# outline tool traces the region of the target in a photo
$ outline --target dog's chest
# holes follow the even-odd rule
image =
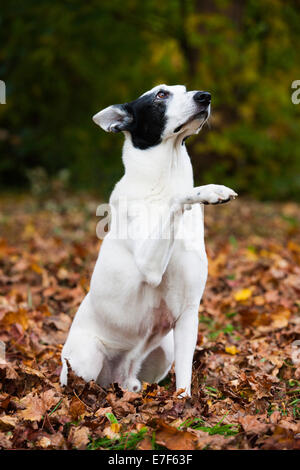
[[[175,321],[174,317],[171,311],[168,307],[164,299],[161,300],[158,306],[153,308],[149,316],[149,320],[147,331],[145,336],[146,338],[145,347],[147,348],[159,341],[163,337],[174,327]]]
[[[164,299],[161,299],[160,303],[158,307],[154,307],[152,313],[152,321],[153,319],[152,328],[152,334],[161,334],[165,335],[174,325],[174,319],[173,315],[171,311],[168,307]]]

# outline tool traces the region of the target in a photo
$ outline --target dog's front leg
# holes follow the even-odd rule
[[[212,204],[212,205],[225,203],[237,197],[237,193],[231,189],[223,185],[210,184],[196,187],[195,187],[187,194],[182,194],[177,196],[174,201],[178,206],[182,206],[189,205],[197,203],[208,204]]]
[[[177,231],[182,215],[181,207],[173,203],[163,219],[163,223],[157,223],[152,231],[147,238],[135,241],[134,246],[134,255],[136,263],[146,282],[156,288],[160,284],[163,275],[169,262],[172,252]]]
[[[176,390],[185,389],[180,396],[190,396],[191,391],[192,366],[194,351],[197,343],[198,327],[198,309],[196,306],[194,309],[190,309],[183,313],[177,321],[175,325],[174,332],[175,363],[176,383]]]
[[[166,214],[162,225],[158,223],[151,234],[144,239],[135,241],[134,246],[134,253],[136,264],[143,275],[146,282],[155,287],[159,285],[161,281],[171,256],[177,231],[184,209],[189,209],[191,205],[196,203],[209,204],[218,204],[227,202],[236,197],[238,195],[231,189],[222,185],[211,184],[192,188],[189,193],[176,196],[172,198],[170,207]]]

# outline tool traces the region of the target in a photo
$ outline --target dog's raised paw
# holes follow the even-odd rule
[[[194,189],[197,191],[196,196],[197,202],[205,204],[210,204],[214,205],[219,204],[223,204],[229,202],[237,197],[239,195],[235,191],[225,186],[221,185],[210,184],[200,187]]]

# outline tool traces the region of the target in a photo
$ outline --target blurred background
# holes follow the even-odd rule
[[[158,83],[185,84],[190,89],[208,90],[213,94],[211,124],[196,138],[191,138],[188,144],[197,184],[216,183],[230,185],[240,193],[261,200],[300,200],[300,106],[292,103],[292,82],[300,78],[300,2],[279,0],[92,0],[85,2],[78,0],[11,0],[2,4],[0,15],[0,79],[6,83],[6,104],[0,104],[0,190],[29,191],[38,194],[58,188],[93,191],[105,198],[123,171],[121,157],[122,136],[106,134],[94,125],[91,116],[107,105],[131,101]]]

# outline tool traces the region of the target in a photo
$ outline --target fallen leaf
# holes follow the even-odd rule
[[[247,415],[245,416],[241,416],[238,418],[238,422],[240,423],[244,430],[247,434],[260,434],[264,433],[268,430],[269,426],[268,424],[259,421],[257,417],[252,415]]]
[[[235,355],[239,353],[239,350],[235,347],[237,346],[231,345],[233,346],[227,346],[226,345],[225,350],[228,354]]]
[[[78,421],[79,418],[83,416],[86,410],[86,408],[83,402],[78,399],[77,397],[73,397],[71,401],[70,408],[70,413],[73,421]]]
[[[155,435],[156,440],[157,444],[164,446],[168,449],[173,450],[191,450],[195,449],[195,443],[196,439],[194,435],[187,431],[180,431],[174,427],[171,426],[161,421],[158,424],[158,428]]]
[[[17,421],[18,421],[16,417],[11,416],[7,415],[2,415],[4,416],[0,416],[0,430],[4,431],[8,431],[12,429],[16,426]]]
[[[55,391],[51,389],[47,390],[49,391],[42,392],[40,397],[33,393],[28,394],[25,398],[21,400],[21,404],[26,408],[20,412],[21,415],[24,420],[35,421],[40,421],[46,412],[48,410],[52,407],[56,405],[59,400],[55,395]]]
[[[242,302],[248,300],[252,295],[252,290],[248,288],[247,288],[237,291],[234,295],[234,297],[237,302]]]
[[[90,432],[88,427],[84,426],[83,426],[79,428],[72,428],[70,433],[69,440],[73,446],[74,447],[79,450],[85,449],[89,441],[89,434]]]

